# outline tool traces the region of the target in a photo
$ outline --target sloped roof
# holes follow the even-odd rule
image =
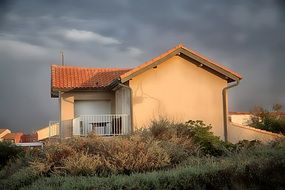
[[[5,140],[15,139],[16,138],[23,135],[23,133],[9,133],[4,136],[2,138]]]
[[[10,130],[8,129],[4,129],[0,128],[0,134],[6,131],[6,130]]]
[[[125,73],[120,76],[120,77],[123,83],[129,80],[135,76],[155,66],[172,57],[173,56],[183,54],[197,61],[207,67],[221,74],[227,78],[228,82],[230,82],[242,79],[241,75],[224,66],[221,65],[207,58],[199,53],[195,51],[185,47],[183,44],[180,44],[158,56],[144,63]]]
[[[199,63],[202,68],[212,71],[216,74],[222,77],[229,82],[231,82],[242,79],[241,75],[235,72],[224,66],[220,65],[213,61],[194,51],[186,47],[182,44],[180,44],[175,47],[158,56],[132,69],[108,68],[88,68],[71,66],[67,66],[51,65],[51,92],[52,96],[57,96],[57,91],[65,91],[75,89],[101,89],[107,87],[113,83],[116,79],[120,79],[122,83],[123,83],[144,72],[149,69],[154,67],[175,55],[183,55],[188,57],[194,60]]]
[[[52,65],[51,68],[51,86],[53,90],[59,89],[57,90],[59,90],[79,88],[83,89],[86,88],[103,88],[111,84],[114,79],[118,78],[124,73],[130,70],[130,69],[108,68],[86,68],[70,66],[66,66]]]

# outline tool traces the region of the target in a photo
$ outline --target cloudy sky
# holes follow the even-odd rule
[[[21,131],[28,132],[46,126],[50,120],[57,120],[58,112],[58,99],[50,99],[50,64],[60,64],[60,50],[64,51],[66,64],[73,65],[99,67],[133,67],[171,48],[180,42],[216,61],[242,74],[244,78],[239,86],[231,90],[229,101],[231,110],[238,111],[247,111],[257,104],[269,108],[274,103],[280,103],[285,106],[285,6],[284,0],[239,0],[206,0],[202,1],[178,0],[142,0],[134,1],[130,0],[74,1],[70,0],[56,1],[28,0],[24,1],[6,0],[0,0],[0,7],[0,128],[9,128],[14,131]]]

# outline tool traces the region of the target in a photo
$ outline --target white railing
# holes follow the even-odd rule
[[[73,120],[73,135],[75,135],[86,136],[87,134],[94,133],[101,136],[123,135],[129,134],[131,132],[129,116],[128,114],[107,114],[105,115],[82,115],[78,117]]]
[[[59,122],[57,121],[51,121],[49,122],[48,133],[48,137],[60,136],[58,135],[60,135]]]

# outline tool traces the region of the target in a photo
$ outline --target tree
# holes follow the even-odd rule
[[[279,104],[274,104],[272,107],[275,113],[271,112],[269,112],[265,109],[259,106],[256,106],[252,109],[251,114],[251,122],[253,123],[249,124],[253,127],[269,131],[278,133],[282,133],[285,134],[285,117],[282,117],[280,113],[282,106]]]
[[[281,112],[282,110],[282,105],[277,103],[272,106],[272,110],[275,112]]]

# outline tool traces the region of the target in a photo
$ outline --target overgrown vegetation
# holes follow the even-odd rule
[[[22,187],[26,189],[186,189],[193,188],[197,189],[248,188],[257,188],[259,184],[277,187],[285,186],[283,181],[285,165],[285,145],[284,140],[266,145],[256,141],[244,141],[234,145],[225,143],[210,132],[211,126],[205,124],[201,121],[189,121],[185,123],[175,123],[162,119],[158,121],[153,121],[150,128],[139,131],[130,136],[103,138],[92,135],[86,138],[76,138],[68,139],[60,143],[47,143],[44,150],[31,150],[17,160],[7,164],[0,172],[0,189],[18,189]],[[270,180],[264,181],[267,177],[263,174],[274,176]]]
[[[23,149],[19,147],[18,147],[13,144],[9,142],[0,142],[0,169],[6,165],[8,161],[17,157],[23,154]]]
[[[243,151],[239,154],[234,154],[228,157],[210,158],[189,158],[189,163],[166,171],[157,171],[146,173],[136,173],[129,176],[125,175],[112,175],[108,177],[87,176],[71,177],[54,176],[50,178],[41,178],[31,185],[23,189],[110,189],[283,189],[285,185],[284,179],[285,173],[284,146],[283,149],[277,148],[272,151],[268,146],[263,148],[258,148],[247,151]]]
[[[251,122],[251,126],[260,129],[265,130],[276,133],[280,133],[285,134],[285,116],[283,111],[282,113],[282,106],[279,104],[275,104],[272,106],[272,110],[271,112],[262,107],[258,106],[257,106],[251,111],[252,115]]]

